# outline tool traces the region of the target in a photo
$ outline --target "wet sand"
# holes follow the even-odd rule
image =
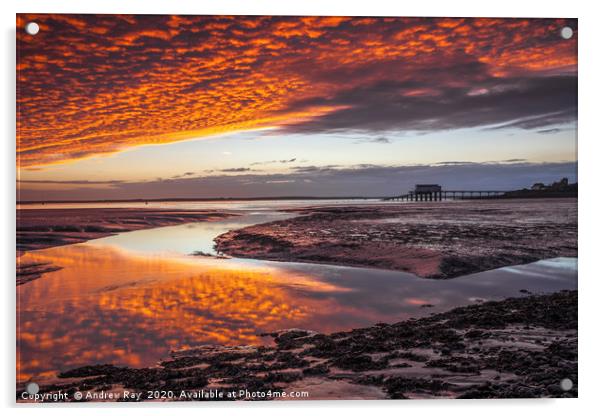
[[[71,401],[75,392],[121,392],[125,389],[143,393],[141,400],[157,400],[144,395],[147,390],[171,391],[174,395],[166,400],[212,400],[199,391],[246,391],[252,395],[230,398],[248,400],[281,399],[280,391],[306,391],[310,396],[297,399],[348,399],[577,397],[577,291],[564,291],[542,296],[523,291],[527,296],[461,307],[427,317],[327,334],[300,329],[282,330],[263,335],[274,341],[268,346],[209,345],[176,351],[155,366],[123,367],[109,363],[69,369],[41,386],[41,392],[67,392]],[[553,257],[577,255],[576,200],[509,200],[363,206],[298,208],[299,217],[252,226],[224,233],[215,239],[219,252],[238,257],[249,257],[272,260],[362,266],[407,271],[427,278],[450,278],[499,267],[522,264]],[[221,218],[228,214],[208,211],[118,210],[97,209],[18,213],[18,246],[23,250],[69,244],[126,231]],[[50,263],[23,264],[22,280],[34,279],[55,267]],[[561,390],[560,381],[567,378],[575,385],[568,391]],[[21,400],[25,383],[17,383],[17,400]]]
[[[387,204],[372,206],[322,207],[296,209],[300,217],[233,230],[216,238],[216,250],[227,255],[268,260],[347,265],[406,271],[425,278],[450,278],[506,266],[530,263],[538,260],[562,256],[577,257],[577,198],[559,198],[555,199],[486,200],[398,204]]]
[[[305,399],[520,398],[543,397],[577,397],[577,291],[564,291],[555,294],[515,298],[458,308],[428,317],[391,324],[382,324],[328,335],[297,329],[265,334],[275,339],[273,347],[241,346],[237,347],[211,346],[172,352],[171,356],[154,367],[138,368],[119,367],[108,364],[82,367],[63,372],[53,383],[41,387],[41,392],[67,392],[70,401],[75,392],[121,392],[125,389],[143,393],[141,400],[148,400],[146,390],[170,391],[174,394],[168,400],[212,400],[197,394],[202,390],[248,392],[256,396],[239,395],[229,399],[255,400],[280,399],[279,392],[304,391],[309,395]],[[573,382],[573,387],[566,392],[561,388],[560,381],[567,378]],[[17,388],[18,401],[24,389],[22,385]]]

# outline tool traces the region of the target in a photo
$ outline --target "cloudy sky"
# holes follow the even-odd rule
[[[568,19],[462,19],[222,16],[18,15],[17,100],[17,131],[18,199],[33,200],[291,196],[379,196],[403,193],[417,183],[431,182],[458,189],[513,189],[566,177],[576,181],[577,53],[577,21]],[[33,37],[22,30],[29,21],[38,21],[41,31]],[[568,40],[559,35],[565,25],[574,28],[574,36]]]

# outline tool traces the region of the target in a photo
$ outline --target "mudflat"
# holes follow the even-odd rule
[[[231,256],[280,261],[291,261],[369,267],[406,271],[426,278],[450,278],[511,265],[525,264],[543,259],[563,256],[577,257],[577,198],[558,198],[554,199],[471,200],[447,202],[413,203],[400,203],[364,206],[322,207],[296,209],[300,217],[247,227],[223,234],[215,240],[218,251]]]
[[[547,295],[534,295],[461,307],[428,317],[328,334],[296,329],[264,334],[274,338],[274,346],[205,346],[172,352],[171,356],[153,367],[143,368],[120,367],[109,364],[92,365],[63,371],[53,382],[41,386],[40,393],[67,392],[71,401],[74,392],[113,391],[124,389],[139,392],[154,390],[172,392],[166,400],[217,400],[211,397],[195,394],[198,390],[253,393],[229,397],[224,400],[259,400],[282,399],[281,392],[306,392],[305,399],[354,398],[374,399],[449,398],[495,398],[576,397],[578,392],[577,375],[577,291],[565,291]],[[574,385],[566,391],[560,387],[563,379],[570,379]],[[21,385],[16,388],[18,400],[26,386]],[[157,400],[144,395],[136,400]]]

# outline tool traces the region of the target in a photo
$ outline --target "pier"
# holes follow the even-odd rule
[[[489,199],[503,197],[508,191],[492,190],[443,190],[440,185],[429,184],[427,185],[416,185],[414,191],[409,191],[408,193],[396,196],[383,198],[386,201],[412,201],[416,202],[429,201],[434,201],[472,199]]]

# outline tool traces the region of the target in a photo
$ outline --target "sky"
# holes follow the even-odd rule
[[[505,19],[235,16],[17,15],[17,200],[55,200],[315,196],[383,196],[404,193],[418,183],[438,183],[449,189],[517,190],[537,182],[549,183],[564,177],[577,180],[577,22],[573,19]],[[33,37],[22,30],[27,22],[38,22],[41,31]],[[573,37],[565,40],[559,33],[564,26],[573,28]]]

